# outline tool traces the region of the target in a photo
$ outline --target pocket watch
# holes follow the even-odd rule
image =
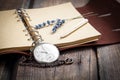
[[[51,63],[57,60],[60,54],[58,49],[55,45],[47,43],[39,43],[36,45],[35,46],[33,50],[33,55],[35,60],[39,63]]]

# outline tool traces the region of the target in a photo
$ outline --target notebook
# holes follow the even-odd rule
[[[96,30],[89,22],[89,20],[83,25],[81,25],[81,22],[88,19],[86,19],[75,9],[73,5],[69,2],[70,3],[66,3],[54,6],[47,7],[43,8],[29,9],[24,9],[25,12],[31,27],[34,28],[35,28],[35,26],[40,24],[49,20],[56,20],[61,19],[68,20],[68,21],[64,23],[61,27],[59,27],[55,33],[52,33],[53,25],[51,25],[44,27],[40,29],[35,29],[43,39],[42,43],[49,43],[54,44],[60,49],[66,49],[72,47],[79,46],[83,44],[91,42],[96,41],[98,40],[101,34],[101,33]],[[29,50],[32,45],[33,41],[34,42],[31,37],[34,37],[30,35],[30,31],[27,30],[25,24],[20,15],[16,12],[18,10],[14,9],[12,10],[0,11],[0,39],[0,51],[9,50],[21,50],[19,51]],[[66,36],[64,35],[68,34],[69,32],[70,34]],[[64,38],[61,38],[61,36],[65,36]],[[75,19],[76,17],[80,17],[76,19]],[[74,28],[78,27],[77,28],[77,29]],[[72,19],[74,20],[71,20]]]

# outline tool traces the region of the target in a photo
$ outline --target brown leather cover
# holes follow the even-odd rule
[[[108,44],[119,43],[120,41],[120,3],[119,3],[114,0],[91,0],[86,6],[79,8],[76,9],[82,14],[88,13],[89,12],[93,12],[98,14],[99,15],[89,17],[85,17],[89,19],[90,24],[92,24],[100,33],[101,31],[102,36],[101,37],[98,41],[94,43],[85,44],[82,46],[93,45],[103,45]],[[100,15],[107,14],[109,13],[112,15],[105,17],[97,17]],[[115,30],[117,31],[112,31],[115,29],[119,29],[119,31]]]
[[[20,54],[28,56],[30,55],[30,52],[28,51],[24,51],[12,50],[4,50],[6,51],[2,51],[1,50],[0,55],[9,54]]]

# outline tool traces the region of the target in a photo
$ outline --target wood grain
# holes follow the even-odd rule
[[[14,74],[13,76],[14,73],[15,68],[16,70],[16,65],[18,57],[18,55],[14,54],[12,55],[1,55],[0,58],[0,80],[13,80],[14,78]]]
[[[88,5],[86,4],[90,1],[88,0],[34,0],[34,3],[33,8],[40,8],[45,7],[52,6],[64,3],[69,2],[70,2],[76,7],[82,7],[86,5]]]
[[[94,52],[93,49],[89,48],[77,48],[79,49],[68,50],[70,51],[65,51],[61,52],[61,56],[60,57],[61,59],[72,58],[74,61],[74,63],[70,65],[64,65],[56,67],[48,68],[41,68],[26,66],[18,66],[18,68],[16,80],[31,80],[29,79],[34,80],[86,80],[90,79],[93,80],[97,80],[97,72],[96,57]]]
[[[100,77],[100,80],[120,80],[120,44],[116,44],[114,45],[104,46],[100,47],[97,49],[98,53],[99,69]]]
[[[0,0],[0,10],[7,10],[14,9],[21,8],[23,3],[23,0]]]
[[[5,66],[5,62],[0,60],[0,80],[2,77],[2,75],[4,71]]]

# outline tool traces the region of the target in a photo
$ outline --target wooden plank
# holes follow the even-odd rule
[[[5,62],[0,60],[0,80],[1,80],[3,72],[4,72]]]
[[[0,10],[7,10],[20,8],[23,3],[23,0],[0,0]]]
[[[28,8],[31,1],[32,0],[0,0],[0,11],[4,10],[8,10],[22,8]]]
[[[13,75],[15,67],[16,67],[15,64],[18,58],[18,55],[13,55],[15,54],[11,55],[10,54],[8,55],[1,55],[0,58],[0,80],[13,80],[13,76],[15,75]]]
[[[74,63],[70,65],[64,65],[56,67],[48,68],[40,68],[28,66],[18,66],[17,74],[16,79],[17,80],[81,80],[79,79],[84,80],[89,80],[87,79],[93,80],[97,80],[97,78],[98,80],[97,75],[98,77],[97,72],[96,57],[94,52],[93,49],[89,48],[78,48],[80,49],[75,49],[64,51],[61,52],[61,59],[72,58],[74,61]]]
[[[76,7],[81,7],[86,5],[89,1],[90,0],[34,0],[34,3],[33,8],[41,8],[39,7],[43,8],[41,7],[46,7],[55,5],[64,3],[68,2],[72,2],[72,4]]]
[[[3,62],[0,62],[0,80],[9,80],[10,77],[9,74],[10,76],[9,71],[6,70],[6,64],[5,66],[6,62],[5,61],[1,61]]]
[[[97,71],[96,58],[94,52],[91,48],[82,48],[78,49],[68,50],[68,51],[63,54],[65,54],[64,57],[72,57],[74,61],[74,62],[73,64],[68,66],[64,66],[62,69],[63,73],[62,71],[61,77],[56,77],[56,79],[54,80],[81,80],[79,79],[83,80],[87,80],[89,79],[93,80],[97,80]],[[55,70],[59,72],[56,72],[56,76],[60,74],[59,69],[57,69]]]
[[[120,80],[120,44],[115,44],[113,45],[99,47],[97,50],[98,52],[98,60],[99,68],[100,80]]]

